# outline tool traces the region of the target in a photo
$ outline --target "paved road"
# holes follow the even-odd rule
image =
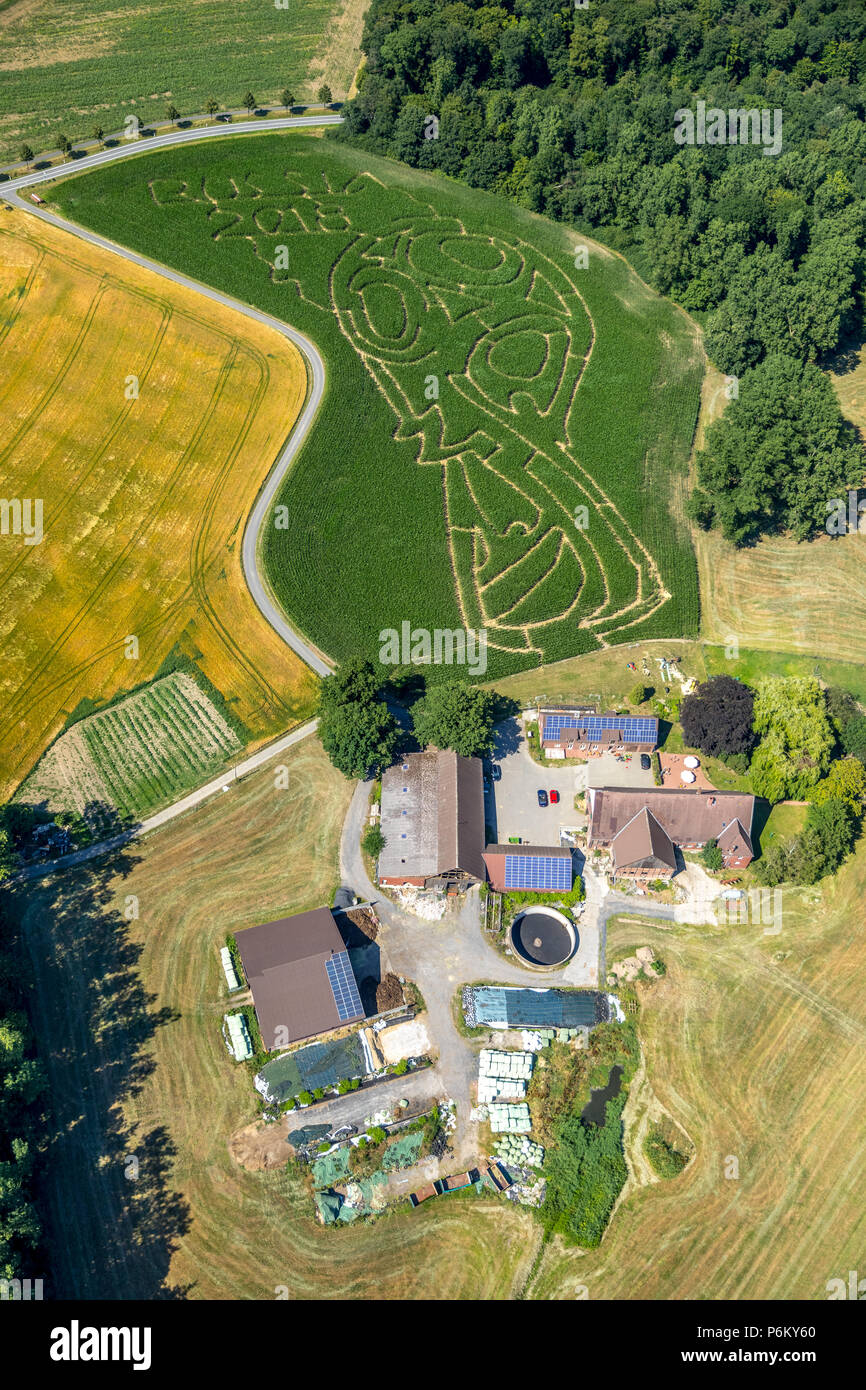
[[[430,1035],[439,1051],[437,1070],[447,1095],[457,1103],[457,1127],[452,1139],[454,1155],[447,1160],[447,1171],[452,1172],[478,1159],[476,1127],[468,1122],[472,1085],[477,1079],[477,1061],[481,1043],[465,1039],[456,1029],[451,1012],[454,995],[461,984],[487,980],[538,988],[550,983],[587,984],[584,965],[577,961],[548,981],[504,958],[486,939],[481,928],[478,893],[472,889],[442,921],[428,922],[399,909],[374,886],[367,877],[358,845],[367,814],[370,783],[358,784],[344,824],[341,848],[341,882],[363,899],[374,902],[383,930],[380,940],[393,970],[418,983],[428,1009]],[[593,973],[598,949],[586,945],[586,957],[592,956]]]
[[[176,131],[103,150],[60,169],[37,170],[0,185],[0,199],[88,242],[239,313],[284,335],[301,351],[307,365],[309,386],[305,405],[259,495],[247,523],[242,542],[242,561],[247,585],[261,613],[278,634],[319,676],[327,677],[334,667],[296,632],[276,604],[269,587],[259,568],[257,551],[260,532],[282,482],[308,434],[323,397],[326,377],[324,363],[314,343],[294,328],[273,317],[70,222],[21,198],[21,190],[155,150],[217,138],[341,123],[338,114],[241,121],[232,125]]]
[[[21,190],[158,149],[202,140],[273,131],[339,124],[342,118],[337,114],[242,121],[230,125],[174,132],[100,151],[61,169],[36,170],[0,185],[0,199],[69,233],[276,330],[295,344],[303,355],[308,369],[309,384],[306,404],[259,495],[248,520],[243,537],[242,558],[247,585],[263,616],[304,662],[323,678],[331,674],[332,665],[297,634],[276,605],[258,564],[257,545],[261,529],[281,483],[310,430],[324,392],[325,366],[315,345],[301,333],[277,319],[70,222],[21,198]],[[132,830],[57,860],[27,868],[14,877],[19,881],[36,879],[54,871],[58,865],[73,867],[165,824],[221,790],[226,783],[250,772],[315,730],[318,722],[312,721],[275,741],[226,773],[145,820]]]
[[[343,118],[337,113],[323,113],[318,115],[252,119],[187,130],[174,130],[162,135],[123,141],[120,145],[78,159],[67,165],[40,170],[35,168],[24,175],[0,185],[0,197],[13,201],[8,195],[41,183],[52,182],[71,173],[89,169],[169,146],[193,143],[202,140],[231,137],[236,135],[341,124]]]

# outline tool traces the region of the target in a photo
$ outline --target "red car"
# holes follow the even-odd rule
[[[552,789],[550,792],[550,800],[551,804],[557,804],[560,799],[559,794],[557,790]]]

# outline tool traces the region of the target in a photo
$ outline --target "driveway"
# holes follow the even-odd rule
[[[652,788],[654,784],[652,768],[642,770],[640,764],[640,753],[632,754],[627,761],[626,756],[620,757],[612,753],[604,753],[599,757],[591,759],[587,764],[587,784],[589,788],[610,787],[643,787]]]
[[[438,922],[426,922],[394,906],[367,878],[359,848],[359,839],[366,817],[370,783],[358,784],[344,824],[341,851],[341,882],[362,900],[373,902],[382,926],[379,940],[395,972],[417,983],[426,1003],[429,1033],[439,1058],[435,1071],[445,1095],[457,1103],[457,1125],[452,1137],[452,1153],[442,1162],[442,1176],[473,1164],[478,1158],[477,1127],[469,1121],[471,1089],[477,1078],[478,1053],[485,1042],[482,1038],[467,1040],[454,1025],[452,1006],[457,991],[462,984],[485,981],[535,988],[560,985],[596,986],[598,982],[598,930],[596,902],[588,905],[578,927],[580,946],[576,956],[565,969],[544,977],[504,958],[483,936],[478,889],[471,890]]]
[[[574,799],[577,791],[584,787],[582,765],[563,763],[555,769],[540,767],[532,758],[519,720],[513,717],[496,727],[493,762],[500,770],[500,777],[491,784],[487,779],[485,795],[485,819],[495,833],[497,843],[506,843],[512,837],[519,837],[522,842],[533,845],[560,846],[560,827],[574,827],[583,817],[575,811]],[[560,796],[559,805],[538,806],[537,789],[556,789]]]
[[[352,1124],[362,1131],[366,1119],[384,1110],[391,1110],[402,1098],[414,1102],[413,1109],[444,1099],[446,1093],[436,1067],[427,1067],[420,1071],[401,1077],[393,1077],[356,1091],[285,1114],[286,1132],[310,1125],[328,1124],[333,1129]]]

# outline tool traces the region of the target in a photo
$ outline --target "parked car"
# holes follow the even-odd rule
[[[556,804],[560,801],[558,790],[552,789],[549,794],[551,804]]]
[[[537,792],[538,803],[540,807],[546,807],[548,804],[548,799],[547,792],[540,788]]]
[[[649,755],[643,752],[640,756],[640,765],[642,770],[650,770],[651,766],[651,759]]]
[[[501,767],[497,764],[492,764],[492,776],[494,781],[498,781],[501,780]]]

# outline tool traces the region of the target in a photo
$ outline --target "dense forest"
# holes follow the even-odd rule
[[[805,538],[825,528],[829,500],[864,481],[864,454],[853,430],[843,421],[828,380],[815,366],[862,337],[866,180],[866,7],[861,0],[591,0],[571,6],[543,0],[456,0],[373,0],[364,31],[365,72],[339,138],[501,194],[619,248],[660,292],[671,296],[701,320],[710,361],[731,378],[726,416],[710,428],[699,462],[691,515],[703,526],[717,525],[737,544],[777,530]],[[730,137],[731,125],[712,125],[711,111],[766,113],[763,132],[745,122],[736,129],[749,143],[710,143]],[[704,143],[680,143],[683,112],[697,113],[700,102],[707,108]],[[763,137],[780,122],[778,142]]]

